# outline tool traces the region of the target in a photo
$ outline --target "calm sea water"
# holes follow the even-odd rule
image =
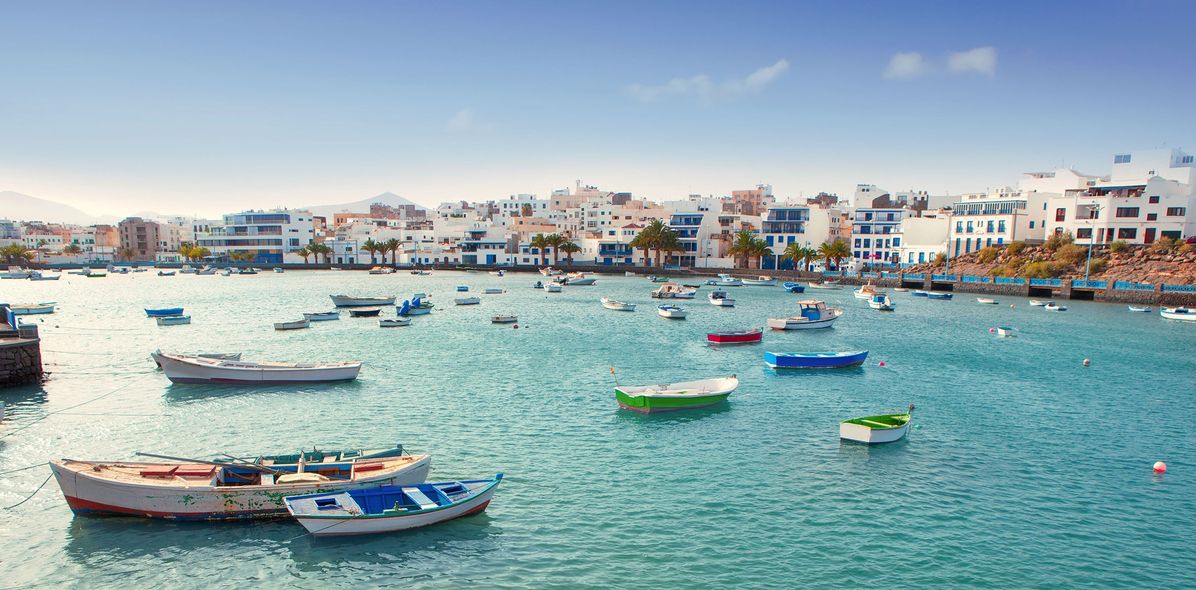
[[[895,292],[896,313],[874,312],[847,291],[812,293],[848,310],[832,331],[767,333],[763,345],[717,348],[704,344],[705,331],[763,325],[765,318],[794,312],[796,297],[776,288],[744,287],[732,291],[740,306],[725,310],[695,299],[685,322],[658,318],[644,278],[601,277],[597,285],[550,295],[530,288],[539,275],[442,272],[430,277],[339,272],[292,272],[241,277],[136,275],[0,283],[0,301],[58,301],[59,312],[40,317],[45,363],[54,376],[41,387],[2,391],[10,415],[0,427],[0,472],[63,457],[117,459],[142,451],[185,456],[292,451],[299,448],[378,447],[396,442],[433,456],[433,480],[485,477],[502,470],[507,477],[486,514],[404,534],[330,541],[312,539],[290,522],[205,524],[73,517],[53,481],[25,504],[0,513],[0,587],[328,587],[480,585],[484,587],[1105,587],[1196,587],[1195,329],[1114,305],[1074,302],[1067,313],[1049,313],[1012,297],[987,307],[965,293],[950,301],[930,301]],[[246,359],[366,361],[359,381],[340,385],[254,388],[171,385],[146,356],[156,349],[243,352]],[[648,417],[619,410],[613,398],[610,366],[624,384],[656,383],[736,373],[742,384],[725,407]],[[328,294],[398,294],[401,300],[417,290],[431,292],[438,308],[406,328],[379,330],[374,320],[347,318],[295,332],[274,332],[271,323],[330,308]],[[838,441],[838,420],[916,403],[915,427],[906,441],[872,448]],[[868,365],[855,370],[777,375],[763,367],[762,351],[870,349]],[[43,467],[0,476],[0,505],[18,503],[50,474]],[[193,325],[158,328],[142,307],[185,305]],[[470,308],[451,305],[456,284],[509,289]],[[604,310],[597,301],[603,294],[642,304],[634,314]],[[490,314],[517,312],[519,329],[489,324]],[[1022,330],[1018,338],[997,339],[987,329],[1000,324]],[[1150,465],[1167,460],[1169,473],[1155,477]]]

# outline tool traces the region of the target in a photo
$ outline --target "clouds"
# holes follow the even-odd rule
[[[991,78],[995,78],[998,56],[995,47],[987,46],[960,52],[953,52],[948,55],[944,66],[932,64],[920,52],[898,52],[891,57],[883,75],[884,79],[911,79],[938,72],[956,75],[978,74]]]
[[[710,102],[717,99],[727,99],[761,92],[782,76],[789,69],[789,62],[785,59],[781,59],[774,63],[760,68],[742,78],[735,78],[716,83],[709,75],[701,74],[686,78],[674,78],[663,84],[655,85],[631,84],[625,89],[629,95],[642,102],[652,102],[671,97],[694,97],[704,102]]]

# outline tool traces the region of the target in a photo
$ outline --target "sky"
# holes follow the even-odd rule
[[[1022,172],[1066,165],[1091,174],[1107,174],[1114,153],[1165,146],[1196,148],[1196,119],[1190,110],[1196,1],[1053,2],[519,2],[285,1],[223,2],[0,0],[0,188],[73,205],[90,213],[118,215],[143,211],[211,216],[240,209],[347,202],[390,191],[430,207],[445,200],[488,200],[587,183],[660,201],[770,184],[782,199],[829,191],[848,197],[858,182],[948,195],[1015,183]]]

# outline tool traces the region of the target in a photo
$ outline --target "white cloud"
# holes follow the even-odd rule
[[[762,91],[787,71],[790,63],[783,58],[773,64],[760,68],[743,78],[730,79],[717,84],[707,75],[701,74],[686,78],[675,78],[663,84],[657,85],[630,84],[626,91],[633,97],[643,102],[651,102],[671,96],[694,96],[703,101],[710,101],[716,98],[729,98]]]
[[[892,56],[884,72],[884,78],[889,79],[908,79],[920,76],[928,72],[930,68],[923,56],[917,52],[898,52]]]
[[[977,73],[990,77],[994,77],[997,64],[997,50],[993,47],[981,47],[962,52],[950,53],[947,63],[949,71],[953,73]]]

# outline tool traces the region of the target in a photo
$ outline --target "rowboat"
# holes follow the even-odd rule
[[[503,477],[501,472],[491,479],[385,486],[373,488],[311,494],[283,498],[287,511],[313,536],[343,536],[392,532],[423,527],[482,512],[486,509]]]
[[[626,303],[607,297],[602,297],[600,300],[603,306],[608,309],[619,311],[634,311],[636,306],[635,304]]]
[[[147,308],[143,309],[148,317],[158,317],[182,315],[184,312],[184,308],[180,307],[176,307],[174,308],[159,308],[155,309]]]
[[[1145,307],[1127,306],[1129,311],[1134,312],[1151,313],[1153,308],[1149,307]]]
[[[769,276],[761,275],[754,279],[742,279],[741,281],[744,286],[774,286],[776,283],[776,279]]]
[[[460,285],[456,286],[456,291],[459,292],[468,292],[469,290],[469,286],[467,285]]]
[[[875,293],[869,301],[869,307],[876,310],[885,311],[894,311],[896,306],[895,302],[884,293]]]
[[[813,281],[808,284],[808,288],[812,289],[831,290],[842,290],[842,285],[836,282],[828,281],[819,282]]]
[[[410,318],[398,317],[400,318],[379,318],[378,323],[379,327],[383,328],[402,327],[410,325],[412,321]]]
[[[105,271],[91,270],[85,276],[89,278],[102,278],[107,276],[107,273]]]
[[[663,284],[658,288],[651,292],[651,297],[659,299],[693,299],[696,295],[697,289],[682,286],[676,283],[669,282]]]
[[[14,315],[27,315],[50,314],[55,312],[55,303],[39,303],[33,304],[10,305],[9,307]]]
[[[562,293],[562,287],[560,284],[552,283],[548,283],[543,286],[543,290],[548,293]]]
[[[928,297],[929,293],[929,292],[922,290],[914,290],[911,294],[912,296],[917,297]]]
[[[707,341],[711,344],[747,344],[758,343],[762,341],[762,329],[756,328],[746,330],[723,332],[712,332],[707,334]]]
[[[189,355],[204,358],[227,360],[240,360],[242,353],[237,352],[235,353],[196,353]],[[159,350],[150,355],[154,361],[158,370],[162,368],[158,361]]]
[[[1196,311],[1186,307],[1165,308],[1167,307],[1161,309],[1160,313],[1161,317],[1168,319],[1184,321],[1196,321]]]
[[[210,267],[205,267],[200,269],[195,272],[196,275],[215,275],[218,269],[208,266]]]
[[[340,318],[339,311],[333,310],[334,311],[309,313],[303,313],[304,318],[312,322],[319,321],[324,321],[339,320]]]
[[[622,408],[644,413],[700,408],[716,404],[725,400],[738,386],[738,379],[733,376],[668,384],[641,386],[616,386],[615,391],[617,401]]]
[[[30,272],[29,279],[31,281],[52,281],[61,279],[61,274],[43,274],[42,272],[34,270]]]
[[[911,403],[906,413],[890,414],[861,417],[842,421],[840,425],[840,435],[841,439],[870,444],[887,443],[897,441],[906,435],[914,408]]]
[[[1050,300],[1037,300],[1031,299],[1029,301],[1029,305],[1032,306],[1044,307],[1053,302]]]
[[[454,303],[457,305],[475,305],[480,304],[481,300],[480,298],[475,296],[459,298],[454,299]]]
[[[543,276],[549,276],[549,277],[563,274],[563,271],[558,270],[551,267],[547,267],[543,268],[540,268],[539,271]]]
[[[793,293],[804,293],[805,287],[799,283],[791,282],[786,282],[782,284],[784,289],[788,292]]]
[[[272,325],[276,331],[303,329],[310,327],[310,320],[305,317],[305,319],[285,322],[276,322]]]
[[[856,299],[871,299],[871,297],[877,293],[875,286],[869,283],[853,291],[853,294]]]
[[[558,279],[557,282],[564,285],[575,286],[589,286],[594,285],[597,279],[592,277],[588,277],[581,273],[571,273]]]
[[[896,292],[906,292],[910,290],[907,288],[901,287],[897,287],[893,289]]]
[[[664,305],[658,306],[658,315],[661,317],[671,319],[685,319],[689,313],[685,309],[671,304],[666,304]]]
[[[6,272],[0,273],[0,279],[26,279],[30,277],[32,271],[24,269],[18,266],[9,266]]]
[[[1065,311],[1069,308],[1066,306],[1062,306],[1052,301],[1043,306],[1044,310],[1058,312]]]
[[[191,324],[191,316],[187,315],[175,315],[173,316],[160,316],[155,318],[157,325],[161,326],[184,325]]]
[[[706,281],[706,285],[711,285],[723,287],[736,287],[745,285],[743,281],[728,274],[719,274],[717,279],[710,279]]]
[[[246,275],[256,275],[259,271],[255,268],[250,267],[239,270],[239,274]]]
[[[353,297],[346,295],[331,295],[332,303],[337,307],[358,307],[381,306],[386,306],[394,304],[396,298],[394,296],[388,297]]]
[[[423,301],[423,293],[414,295],[412,301],[404,300],[401,306],[397,306],[397,313],[401,316],[409,316],[430,314],[434,306],[433,302]]]
[[[350,317],[378,317],[381,311],[381,308],[373,307],[375,308],[355,308],[349,310]]]
[[[430,468],[430,457],[426,455],[403,455],[399,448],[372,451],[312,451],[287,455],[231,458],[226,462],[181,459],[167,462],[52,460],[50,467],[72,511],[79,515],[120,515],[181,520],[209,520],[279,518],[287,516],[284,497],[316,492],[333,492],[390,485],[412,485],[425,481]]]
[[[1014,337],[1016,336],[1014,328],[1005,326],[999,326],[995,328],[996,334],[1000,337]]]
[[[977,298],[977,303],[984,304],[994,305],[999,303],[995,299],[987,298]]]
[[[505,276],[505,271],[503,270],[499,270],[495,271],[489,271],[489,275],[501,277]]]
[[[764,352],[764,363],[772,369],[807,369],[838,368],[862,365],[868,356],[868,351],[849,351],[845,352],[808,352],[788,353]]]
[[[798,302],[799,315],[785,318],[771,318],[767,320],[768,327],[777,330],[818,329],[832,327],[833,322],[843,316],[843,310],[839,308],[831,308],[826,306],[825,302],[818,300],[805,300]]]
[[[409,274],[417,276],[429,276],[433,274],[431,271],[425,270],[414,270]]]
[[[735,303],[734,299],[729,297],[727,292],[720,289],[717,289],[708,294],[708,301],[711,305],[723,307],[734,307]]]
[[[501,288],[487,288],[483,290],[483,294],[501,294],[506,293],[506,290]]]
[[[356,379],[361,368],[361,362],[353,361],[318,363],[291,363],[269,362],[260,363],[235,360],[212,359],[191,355],[172,354],[157,351],[151,355],[163,369],[170,380],[176,383],[218,383],[257,384],[346,381]]]
[[[157,276],[174,276],[176,275],[176,271],[170,270],[172,271],[160,270],[157,272]]]
[[[928,292],[925,296],[929,299],[940,300],[949,300],[953,298],[953,293],[937,292]]]
[[[272,267],[272,272],[276,273],[281,274],[285,272],[284,268],[280,267]]]
[[[515,323],[519,320],[516,315],[496,315],[491,318],[492,323],[499,324]]]

